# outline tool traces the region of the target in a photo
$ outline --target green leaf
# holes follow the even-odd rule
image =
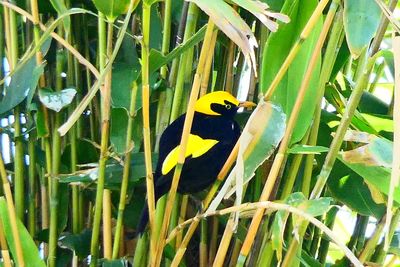
[[[343,20],[347,43],[351,52],[354,57],[358,57],[361,53],[364,47],[366,47],[374,36],[376,32],[380,20],[381,12],[379,7],[374,0],[360,0],[356,1],[352,0],[344,0],[344,7]]]
[[[97,9],[106,16],[107,19],[112,22],[120,15],[124,14],[128,11],[130,2],[130,0],[93,0],[94,3]]]
[[[112,107],[124,108],[129,111],[130,101],[130,97],[132,88],[132,84],[138,77],[140,73],[138,66],[131,66],[125,63],[119,63],[114,64],[112,75]],[[139,86],[138,95],[136,101],[136,110],[140,108],[142,104],[141,103],[141,89]]]
[[[62,91],[53,91],[47,88],[43,88],[39,90],[39,98],[43,105],[47,107],[47,108],[57,112],[61,111],[61,109],[69,105],[72,101],[76,94],[76,90],[71,88],[60,90]]]
[[[294,154],[318,154],[329,151],[329,149],[328,147],[318,146],[300,145],[296,144],[289,149],[288,152]]]
[[[123,259],[113,260],[106,260],[106,259],[102,261],[102,267],[124,267],[128,266],[127,262],[128,261]]]
[[[91,229],[84,229],[81,233],[77,234],[65,233],[62,234],[59,239],[59,245],[66,248],[70,249],[70,250],[75,252],[78,257],[82,259],[90,254],[90,250],[91,234],[92,233]]]
[[[23,253],[24,262],[26,263],[26,266],[44,267],[46,266],[44,262],[40,257],[40,255],[35,243],[27,230],[21,222],[17,219],[17,226],[18,232],[21,242]],[[13,237],[12,232],[9,215],[6,202],[4,197],[0,197],[0,218],[3,224],[5,236],[8,244],[9,244],[9,248],[14,259],[16,258],[15,242]]]
[[[126,152],[126,138],[127,132],[128,114],[126,110],[122,108],[113,108],[111,112],[111,121],[110,140],[116,152],[122,154]],[[142,116],[138,116],[138,113],[135,117],[132,129],[132,138],[134,146],[132,152],[138,152],[140,148],[140,144],[142,139]]]
[[[23,65],[19,67],[16,71],[11,77],[11,81],[9,85],[5,87],[5,95],[0,102],[0,115],[10,110],[22,102],[25,98],[29,96],[28,101],[31,100],[35,90],[40,77],[44,69],[43,65],[39,66],[37,65],[35,56],[31,56]],[[43,56],[46,55],[51,43],[51,39],[49,37],[44,43],[41,48]]]
[[[199,43],[204,37],[206,26],[204,26],[199,30],[190,38],[185,42],[179,45],[175,48],[169,53],[165,56],[160,53],[162,52],[152,49],[151,48],[149,59],[150,64],[149,71],[151,73],[153,73],[163,66],[171,61],[175,58],[179,56],[184,52],[191,48],[195,45]]]
[[[286,1],[282,9],[282,13],[286,14],[291,18],[291,22],[285,25],[281,25],[278,31],[271,34],[267,40],[263,53],[260,77],[260,89],[265,93],[285,60],[293,44],[297,41],[301,31],[308,21],[318,2],[317,0],[295,0],[293,1]],[[270,100],[282,106],[283,110],[288,116],[291,113],[306,71],[318,37],[322,27],[322,18],[320,18],[308,38],[302,45],[296,57],[286,73]],[[316,100],[315,96],[318,88],[320,63],[320,57],[318,57],[317,63],[314,69],[299,115],[299,119],[296,124],[292,135],[291,144],[296,143],[302,139],[312,121],[316,104]]]
[[[67,12],[68,10],[63,0],[50,0],[51,3],[54,8],[57,12],[58,16],[62,15],[62,14]],[[63,19],[63,21],[64,27],[66,32],[68,33],[70,32],[70,28],[71,22],[70,16],[68,16]]]
[[[84,139],[77,139],[76,150],[77,164],[81,165],[86,164],[97,161],[99,157],[99,153],[98,149],[94,146],[94,143],[88,140]],[[71,166],[71,144],[67,144],[62,154],[61,158],[61,162],[66,166]]]
[[[383,115],[376,115],[363,113],[362,115],[365,120],[378,132],[384,131],[387,132],[393,132],[394,130],[394,125],[392,117]]]
[[[164,1],[162,0],[143,0],[144,3],[149,6],[155,4],[153,3]]]
[[[60,183],[70,183],[77,182],[88,183],[92,183],[96,181],[98,177],[98,167],[96,162],[95,167],[88,169],[82,170],[74,174],[68,175],[60,175]],[[129,181],[131,183],[135,183],[146,176],[146,172],[143,151],[138,153],[133,153],[131,159],[131,165]],[[111,160],[107,163],[106,168],[106,174],[105,172],[106,180],[105,185],[108,187],[116,186],[120,185],[122,177],[123,170],[123,166],[117,162]],[[153,168],[155,168],[157,154],[153,154],[154,156],[153,164]]]
[[[336,161],[333,168],[327,183],[328,191],[330,195],[356,212],[365,216],[372,216],[378,219],[380,219],[386,211],[385,205],[375,203],[368,187],[364,182],[362,177],[347,167],[340,161]]]
[[[268,102],[264,103],[260,103],[256,110],[252,114],[248,121],[247,125],[243,131],[245,132],[247,128],[246,127],[254,127],[258,129],[251,129],[252,133],[256,136],[249,144],[244,154],[244,182],[248,182],[253,176],[255,171],[273,152],[281,140],[283,136],[286,126],[286,117],[281,108],[271,103]]]

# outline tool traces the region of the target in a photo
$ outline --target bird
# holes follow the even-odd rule
[[[231,94],[225,91],[214,91],[201,97],[196,101],[194,115],[185,155],[185,160],[178,185],[177,191],[182,194],[193,194],[206,189],[216,180],[219,173],[230,154],[240,136],[240,125],[233,119],[240,107],[251,107],[256,105],[249,101],[241,102]],[[159,145],[159,155],[158,160],[154,174],[154,188],[155,202],[170,190],[175,167],[177,163],[184,123],[186,114],[183,114],[174,121],[165,129],[160,138]],[[148,207],[146,203],[142,211],[136,230],[136,236],[142,236],[148,223]]]

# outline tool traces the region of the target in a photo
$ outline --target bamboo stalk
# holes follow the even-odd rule
[[[91,243],[91,259],[90,266],[97,266],[97,262],[99,257],[99,236],[102,213],[102,204],[104,204],[104,195],[105,172],[106,166],[106,162],[108,158],[108,149],[110,116],[111,94],[111,69],[105,73],[106,75],[102,89],[101,108],[102,125],[101,126],[101,143],[99,165],[96,192],[96,197],[94,209],[94,213]],[[106,28],[102,18],[104,16],[100,12],[99,21],[99,52],[100,66],[105,66],[105,61],[103,64],[104,55],[110,56],[113,48],[108,46],[112,44],[112,22],[109,22],[108,27],[108,34],[106,34]],[[110,242],[107,242],[105,250],[106,256],[112,256],[108,254],[110,248],[109,246]],[[107,234],[109,238],[109,229],[107,228],[103,235],[108,241]],[[109,227],[107,222],[104,223]],[[107,42],[107,48],[105,45]],[[108,219],[103,217],[103,219]]]
[[[4,229],[3,224],[1,218],[0,219],[0,244],[2,260],[5,267],[12,267],[11,261],[7,244],[3,230]]]
[[[7,204],[7,208],[10,220],[11,227],[12,233],[14,239],[16,252],[16,261],[18,266],[24,267],[25,265],[21,243],[21,242],[17,226],[17,218],[14,204],[11,191],[10,185],[7,176],[2,155],[0,154],[0,173],[2,181],[4,194]]]
[[[281,81],[290,65],[299,51],[301,46],[308,37],[318,20],[322,13],[322,12],[329,1],[327,0],[323,0],[318,3],[318,5],[311,16],[300,35],[299,39],[294,44],[285,60],[268,89],[264,96],[264,98],[266,101],[270,99],[277,87],[280,82]]]
[[[332,71],[333,67],[338,51],[338,47],[341,43],[343,39],[344,35],[343,28],[343,11],[341,8],[336,14],[332,27],[330,36],[324,56],[323,63],[321,69],[320,78],[318,88],[317,98],[314,115],[314,119],[311,128],[310,136],[308,141],[308,145],[315,146],[317,142],[317,140],[321,115],[321,104],[325,89],[325,86],[328,81]],[[311,155],[306,155],[305,164],[305,168],[303,177],[302,190],[303,194],[307,197],[309,196],[310,190],[312,172],[314,159],[314,154],[309,154]]]
[[[120,248],[123,220],[126,202],[126,196],[128,187],[130,168],[131,155],[132,137],[132,133],[133,123],[136,112],[136,101],[138,89],[137,83],[134,82],[131,93],[130,107],[127,125],[127,129],[125,147],[125,152],[126,150],[124,161],[123,175],[121,184],[120,195],[117,220],[114,240],[113,247],[112,258],[115,259],[118,257],[119,248]]]
[[[149,101],[150,97],[149,74],[149,50],[150,28],[150,18],[151,6],[143,2],[142,17],[142,33],[143,37],[141,45],[142,45],[142,53],[141,57],[142,67],[142,104],[143,126],[144,151],[145,157],[147,199],[149,215],[149,223],[151,235],[150,236],[150,247],[151,251],[155,251],[155,246],[156,240],[154,220],[155,210],[155,203],[154,186],[152,164],[150,129],[150,116],[149,112],[150,106]],[[155,258],[151,253],[150,255],[151,261]]]
[[[316,63],[321,51],[322,46],[324,42],[333,19],[338,3],[333,1],[330,10],[327,16],[312,55],[297,97],[288,121],[284,136],[282,140],[277,154],[273,163],[261,196],[259,201],[264,201],[269,199],[274,187],[280,170],[285,157],[286,151],[289,145],[290,141],[298,116],[304,98]],[[253,243],[264,213],[264,210],[258,210],[252,220],[242,247],[238,262],[238,266],[242,266],[251,249]],[[323,8],[327,2],[321,1],[310,18],[301,35],[300,40],[304,40],[311,31],[313,25],[321,14]],[[265,96],[268,99],[277,85],[273,81]],[[274,80],[280,81],[276,77]]]
[[[61,124],[61,120],[62,118],[60,112],[54,114],[54,126],[52,138],[52,150],[51,171],[49,179],[50,191],[50,215],[49,238],[49,247],[48,266],[52,267],[56,266],[56,254],[58,237],[59,233],[58,220],[59,194],[59,176],[61,161],[61,145],[62,139],[60,135],[57,131],[57,127]],[[63,71],[64,59],[61,53],[62,52],[58,52],[56,58],[56,91],[61,91],[63,87],[61,74]],[[59,34],[62,35],[63,30],[60,25]]]
[[[169,191],[165,213],[164,219],[160,234],[160,238],[158,243],[156,256],[152,262],[152,266],[159,266],[161,259],[163,248],[164,248],[166,231],[168,227],[171,213],[182,169],[185,159],[185,153],[189,135],[194,115],[194,106],[198,96],[206,59],[209,54],[209,47],[214,27],[214,23],[209,19],[202,48],[196,73],[194,79],[184,124],[177,163],[174,173],[170,191]]]
[[[191,71],[192,67],[187,67],[193,65],[193,48],[183,53],[180,59],[179,66],[174,94],[173,103],[171,111],[170,122],[172,122],[178,118],[181,113],[185,101],[184,94],[184,82],[188,75],[192,73]],[[188,39],[194,34],[198,18],[200,13],[199,9],[192,1],[189,5],[188,15],[187,17],[186,24],[183,41],[185,42]]]

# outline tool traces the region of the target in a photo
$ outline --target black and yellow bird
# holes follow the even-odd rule
[[[247,107],[255,104],[251,102],[240,102],[233,96],[229,93],[224,91],[215,91],[199,98],[196,103],[194,116],[186,151],[184,164],[178,186],[178,192],[182,194],[189,194],[196,193],[205,189],[211,185],[216,179],[219,173],[236,143],[240,135],[240,127],[234,119],[234,117],[240,107]],[[158,163],[154,175],[154,181],[155,199],[156,201],[170,190],[173,174],[177,162],[185,117],[185,113],[168,126],[163,133],[160,139]],[[148,208],[146,204],[143,210],[136,232],[138,234],[142,234],[148,222]]]

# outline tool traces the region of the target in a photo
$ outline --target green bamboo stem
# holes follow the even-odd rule
[[[183,102],[185,102],[183,97],[184,89],[184,83],[187,75],[191,73],[191,67],[187,66],[192,66],[193,62],[193,49],[189,49],[189,50],[182,54],[177,75],[177,79],[174,94],[173,102],[170,119],[170,122],[174,121],[175,119],[179,117]],[[188,39],[194,34],[200,12],[198,7],[194,3],[190,3],[187,17],[183,43]]]
[[[310,136],[308,141],[308,145],[313,146],[317,145],[317,140],[321,115],[321,104],[325,89],[326,84],[329,80],[338,51],[338,47],[341,43],[343,39],[344,35],[343,28],[343,10],[341,9],[336,13],[332,27],[330,37],[328,41],[323,60],[323,63],[321,69],[320,78],[318,87],[317,98],[314,115],[314,119],[311,127]],[[314,160],[315,156],[314,154],[309,154],[311,155],[306,155],[304,172],[302,186],[302,191],[305,196],[308,197],[310,192],[311,180]]]
[[[168,88],[166,90],[160,93],[157,110],[156,137],[156,143],[155,150],[157,153],[158,149],[159,140],[162,133],[167,126],[168,125],[170,109],[172,100],[172,90]],[[164,9],[163,32],[162,47],[161,54],[166,55],[169,51],[170,47],[171,29],[171,18],[172,0],[165,0],[164,3]],[[160,74],[163,79],[167,80],[168,67],[165,65],[161,67]]]
[[[272,192],[283,162],[284,162],[286,155],[286,151],[289,145],[293,130],[296,123],[303,100],[307,91],[308,85],[322,47],[335,14],[338,5],[337,2],[332,2],[332,4],[325,21],[312,55],[297,97],[291,113],[287,123],[287,127],[279,148],[278,152],[273,163],[261,196],[259,201],[264,201],[268,200]],[[249,253],[253,243],[264,213],[264,209],[261,209],[256,211],[243,244],[237,266],[243,266],[245,260]],[[317,21],[327,1],[320,1],[314,12],[311,16],[300,37],[299,44],[302,43],[311,31],[314,21]],[[277,84],[272,83],[265,96],[268,100]],[[275,77],[274,81],[278,81],[281,80]]]
[[[169,52],[170,43],[171,29],[171,18],[172,0],[165,0],[164,3],[164,12],[163,29],[162,48],[161,52],[164,56],[165,55]],[[166,65],[165,65],[161,67],[160,74],[163,79],[167,79],[167,73],[168,69]]]
[[[100,225],[102,214],[104,191],[105,176],[106,162],[108,158],[109,123],[110,117],[111,91],[111,69],[106,75],[102,92],[101,105],[101,115],[102,119],[101,134],[101,143],[99,165],[96,193],[96,197],[94,209],[94,213],[91,243],[91,259],[90,266],[97,266],[97,262],[99,257],[99,239]],[[105,66],[104,55],[109,55],[112,50],[111,43],[112,45],[112,22],[109,22],[108,27],[108,34],[106,38],[106,28],[103,22],[104,15],[100,13],[99,18],[99,52],[100,66]],[[104,46],[107,42],[107,48]],[[106,231],[104,235],[108,234]]]
[[[212,223],[211,226],[211,235],[209,245],[209,252],[208,254],[209,258],[208,260],[209,266],[213,263],[216,255],[217,247],[217,241],[218,235],[219,223],[218,218],[211,218]]]
[[[111,218],[112,220],[111,203],[111,190],[107,189],[104,189],[103,196],[103,249],[104,255],[103,255],[105,259],[111,259],[112,255],[112,225]],[[108,22],[107,48],[106,54],[107,58],[111,58],[113,47],[113,22]],[[111,93],[112,71],[106,76],[105,83],[106,91],[109,90],[108,101],[108,111],[111,107]],[[110,116],[108,113],[108,117]]]
[[[229,42],[227,60],[227,69],[226,74],[225,91],[232,93],[233,88],[234,76],[234,63],[235,49],[236,45],[235,44],[231,39]]]
[[[373,261],[379,264],[383,264],[384,261],[387,255],[387,251],[384,250],[384,245],[385,241],[383,240],[375,249],[374,257]],[[388,232],[389,244],[391,244],[393,238],[397,228],[400,218],[400,211],[398,208],[395,212]]]
[[[322,263],[323,264],[325,264],[326,258],[328,254],[330,242],[331,241],[327,238],[321,238],[318,250],[318,261]],[[327,226],[331,229],[333,229],[335,221],[336,216],[339,209],[337,208],[333,208],[328,211],[328,212],[326,216],[326,220],[325,221]],[[317,232],[318,237],[319,237],[321,232],[320,229],[316,228],[314,229],[318,231]]]
[[[61,120],[62,118],[60,113],[55,113],[54,116],[55,117],[53,133],[52,138],[52,155],[50,179],[50,213],[49,240],[49,244],[48,267],[56,267],[56,255],[58,236],[59,232],[58,225],[58,218],[59,196],[59,182],[58,177],[60,169],[61,159],[61,137],[57,130],[57,129],[61,124]],[[64,64],[63,57],[60,53],[57,54],[56,71],[57,75],[56,84],[56,90],[61,91],[63,86],[62,83],[61,73],[62,73]],[[59,33],[61,36],[62,28],[59,28]]]
[[[200,229],[201,229],[200,241],[199,248],[199,262],[200,262],[199,266],[202,267],[206,267],[208,266],[207,262],[208,258],[207,254],[208,248],[208,233],[207,220],[202,220]]]
[[[304,28],[300,35],[299,39],[294,44],[284,62],[276,75],[270,85],[264,96],[264,100],[269,100],[272,96],[277,87],[284,76],[287,70],[299,51],[301,47],[304,42],[308,37],[318,20],[321,15],[323,10],[329,1],[325,0],[319,2],[313,13]],[[262,65],[267,66],[267,63]]]
[[[138,88],[136,83],[134,83],[132,89],[131,94],[129,114],[127,125],[126,143],[125,148],[126,153],[125,153],[123,173],[121,186],[117,220],[114,241],[113,246],[112,259],[117,259],[120,245],[122,231],[123,219],[125,209],[126,201],[126,196],[128,187],[130,167],[131,154],[132,138],[132,133],[133,123],[136,111],[136,101]]]
[[[14,138],[15,146],[14,167],[15,171],[14,182],[14,193],[16,213],[18,218],[22,221],[24,221],[24,212],[25,210],[24,205],[25,201],[24,190],[25,185],[24,178],[24,169],[25,163],[24,159],[23,142],[23,138],[20,118],[21,119],[20,109],[18,106],[14,108]],[[18,35],[16,15],[14,11],[10,9],[8,12],[9,16],[9,20],[8,24],[10,37],[7,42],[7,46],[10,53],[9,58],[10,71],[12,71],[16,68],[18,61],[18,54],[19,56],[18,47],[19,43],[18,39]],[[10,3],[14,3],[13,1]]]
[[[284,186],[281,195],[280,199],[286,199],[291,193],[293,189],[294,184],[303,158],[303,154],[295,154],[293,157],[287,177],[284,183],[283,184]],[[310,128],[303,138],[300,143],[301,145],[305,145],[309,137],[310,132]]]
[[[360,262],[365,263],[363,262],[367,261],[372,254],[376,246],[377,245],[382,234],[385,226],[386,220],[386,216],[384,216],[378,224],[375,229],[374,232],[367,242],[366,242],[365,246],[361,252],[358,257]]]
[[[189,6],[189,2],[185,1],[184,1],[182,9],[182,12],[179,25],[175,43],[175,47],[182,43],[183,36],[185,31],[186,21],[188,13]],[[168,81],[170,88],[174,88],[176,84],[177,75],[179,66],[180,58],[181,57],[176,57],[172,62],[171,70],[170,73]]]
[[[18,230],[17,225],[17,218],[14,204],[12,196],[11,189],[7,176],[2,155],[0,154],[0,174],[2,181],[3,188],[4,194],[7,204],[7,210],[9,215],[12,233],[14,239],[16,252],[16,262],[18,266],[24,267],[25,265],[22,248],[21,241]]]
[[[30,133],[29,138],[28,144],[29,166],[28,172],[29,174],[29,178],[28,182],[29,186],[28,199],[29,199],[28,210],[28,230],[31,236],[35,236],[36,232],[36,192],[36,161],[35,142],[36,137],[34,133]],[[32,118],[30,115],[29,117],[30,121]]]
[[[374,93],[376,87],[378,83],[381,78],[386,65],[384,61],[382,61],[377,67],[375,72],[375,76],[373,80],[370,84],[367,92]]]
[[[150,106],[149,102],[150,96],[149,73],[149,51],[150,29],[151,6],[143,2],[142,9],[142,32],[143,38],[141,43],[142,49],[141,61],[142,65],[142,105],[143,127],[144,151],[145,157],[146,177],[147,199],[149,214],[149,223],[151,235],[150,238],[150,247],[151,251],[155,251],[155,246],[156,240],[154,220],[155,210],[155,201],[154,188],[152,164],[150,128],[150,116],[149,112]],[[150,254],[150,258],[153,259],[153,255]]]
[[[174,173],[170,191],[169,191],[163,224],[161,229],[159,242],[157,248],[156,256],[152,262],[152,266],[159,266],[161,261],[162,252],[165,244],[165,238],[175,197],[181,173],[185,158],[185,153],[189,135],[194,115],[194,106],[198,96],[206,59],[209,54],[209,47],[214,27],[214,23],[209,19],[207,27],[196,73],[194,79],[184,124],[177,163]],[[180,263],[180,259],[176,261]]]
[[[0,19],[0,54],[0,58],[4,58],[5,56],[5,32],[3,19]],[[2,80],[4,76],[3,67],[3,60],[0,60],[0,80]],[[0,85],[0,92],[3,92],[3,85]],[[1,96],[0,99],[2,99]]]
[[[188,203],[189,196],[187,195],[183,195],[182,198],[180,211],[178,223],[179,224],[183,223],[184,219],[185,220]],[[178,233],[175,242],[175,247],[177,250],[180,246],[183,238],[182,233]],[[171,229],[169,229],[170,231],[171,233]]]
[[[213,60],[213,56],[209,56],[206,61],[205,66],[204,76],[201,83],[200,96],[202,96],[206,94],[208,88],[210,76],[212,76],[211,73],[211,69]],[[218,30],[215,30],[213,33],[212,39],[211,40],[210,51],[214,51],[218,34]]]

